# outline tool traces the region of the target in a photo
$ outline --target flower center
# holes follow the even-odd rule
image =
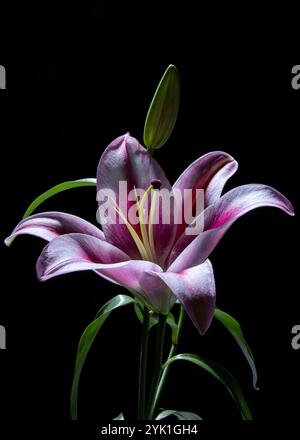
[[[139,224],[141,234],[141,238],[136,232],[118,205],[114,201],[114,208],[124,222],[143,260],[150,261],[157,263],[158,259],[156,254],[154,242],[154,238],[153,223],[157,198],[157,193],[161,185],[161,181],[157,179],[153,179],[150,186],[147,189],[140,201],[139,199],[135,188],[134,187],[136,205]],[[152,195],[149,214],[147,220],[145,205],[151,195]]]
[[[140,202],[136,193],[136,197],[135,195],[140,228],[142,239],[141,241],[145,252],[141,253],[142,258],[156,263],[158,261],[157,256],[155,250],[153,228],[153,222],[154,216],[157,197],[157,192],[161,186],[161,181],[157,179],[153,179],[150,185],[145,192]],[[150,211],[147,220],[145,205],[151,195],[152,197],[150,207]]]

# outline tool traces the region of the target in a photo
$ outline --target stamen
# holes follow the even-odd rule
[[[142,258],[142,259],[147,260],[147,252],[143,243],[133,228],[120,208],[115,201],[111,198],[111,199],[115,206],[114,207],[115,211],[117,212],[124,222],[127,228],[139,251]]]
[[[134,241],[143,260],[149,260],[153,262],[157,262],[157,258],[155,250],[153,230],[153,223],[158,190],[161,186],[161,181],[157,179],[153,179],[150,185],[145,192],[141,200],[139,200],[135,186],[134,188],[134,192],[137,211],[142,239],[138,235],[116,202],[111,197],[111,199],[114,204],[114,208],[124,222],[131,236]],[[147,231],[145,220],[145,210],[144,206],[152,192],[152,197],[148,219],[148,229]]]
[[[152,193],[152,197],[150,210],[149,219],[148,230],[149,242],[151,250],[151,252],[155,259],[155,261],[157,260],[156,255],[154,242],[153,229],[153,225],[154,215],[157,197],[157,190],[154,190]]]
[[[139,209],[139,200],[136,189],[135,184],[134,187],[134,192],[135,200],[137,208],[137,212]]]
[[[147,233],[144,216],[145,210],[144,211],[144,206],[154,186],[150,185],[145,192],[140,202],[138,209],[139,220],[142,239],[144,245],[149,258],[152,261],[154,261],[154,256],[152,253],[148,238]]]
[[[151,184],[153,188],[154,189],[160,189],[162,184],[162,182],[158,179],[153,179],[151,180]]]

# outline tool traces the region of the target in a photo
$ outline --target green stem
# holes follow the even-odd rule
[[[146,386],[146,373],[147,361],[149,329],[149,313],[148,309],[144,306],[143,319],[143,325],[141,346],[140,357],[139,381],[139,386],[138,409],[138,420],[142,420],[145,419],[145,408]]]
[[[157,330],[156,349],[153,372],[152,382],[147,411],[147,418],[151,420],[153,416],[155,409],[155,399],[156,391],[160,381],[163,353],[164,341],[167,316],[160,314],[159,319]]]
[[[152,156],[153,156],[154,152],[154,149],[150,147],[149,146],[147,150],[149,155]]]
[[[170,367],[170,363],[163,371],[157,388],[156,391],[153,402],[153,408],[156,408],[158,404],[168,376]],[[176,354],[179,339],[181,334],[184,321],[185,317],[185,312],[183,307],[181,305],[181,308],[178,323],[178,327],[177,338],[176,343],[173,343],[170,350],[168,357],[168,360]]]

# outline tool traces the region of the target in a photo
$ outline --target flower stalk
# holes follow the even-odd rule
[[[160,314],[158,323],[157,332],[154,364],[151,388],[146,416],[151,420],[155,411],[155,404],[156,400],[155,398],[157,390],[160,380],[161,376],[161,372],[163,360],[163,354],[165,335],[165,331],[167,319],[167,315]]]
[[[160,398],[166,382],[169,373],[170,365],[172,364],[168,364],[163,370],[161,377],[156,390],[153,402],[153,407],[155,408],[158,406]],[[181,335],[183,326],[185,319],[185,312],[183,307],[181,305],[180,312],[180,313],[178,321],[178,328],[177,339],[175,343],[172,343],[172,345],[168,356],[168,360],[174,356],[176,354],[178,346],[179,339]]]
[[[145,419],[145,411],[146,389],[146,380],[147,358],[148,350],[149,328],[149,324],[150,320],[149,311],[146,306],[145,308],[144,306],[142,336],[140,356],[139,379],[139,388],[138,411],[138,420],[142,420]]]

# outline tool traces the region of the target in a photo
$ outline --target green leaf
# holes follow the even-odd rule
[[[134,303],[134,309],[137,317],[141,324],[143,324],[143,306],[136,300]]]
[[[91,323],[87,327],[84,331],[81,337],[79,342],[75,366],[72,388],[71,393],[71,414],[72,420],[77,420],[77,414],[78,390],[79,381],[82,369],[88,353],[99,331],[113,310],[131,303],[134,302],[134,299],[126,295],[118,295],[109,301],[100,309],[98,313],[98,317]]]
[[[214,315],[225,327],[231,334],[234,338],[241,349],[252,371],[253,381],[253,386],[256,390],[260,389],[257,386],[257,372],[255,364],[253,355],[249,346],[244,337],[242,330],[238,321],[228,314],[223,311],[219,309],[215,309]]]
[[[123,413],[120,413],[118,416],[113,419],[114,420],[125,420],[124,417]]]
[[[96,179],[92,178],[85,178],[83,179],[68,181],[61,183],[53,187],[36,198],[29,206],[24,214],[23,219],[24,219],[31,215],[33,211],[35,211],[38,206],[51,197],[57,194],[66,190],[79,187],[90,186],[96,186]]]
[[[167,323],[171,329],[172,333],[172,344],[177,344],[178,332],[178,326],[175,320],[175,318],[171,312],[169,312],[167,316]]]
[[[181,411],[173,410],[163,410],[156,418],[155,420],[160,420],[167,417],[172,416],[178,417],[177,418],[177,419],[182,420],[203,420],[201,417],[194,413],[190,412]]]
[[[144,129],[144,144],[150,150],[162,147],[166,142],[171,134],[175,125],[179,109],[180,95],[180,86],[178,70],[174,65],[169,65],[164,74],[157,88],[149,108],[146,119]]]
[[[187,361],[192,363],[198,366],[203,369],[209,373],[221,383],[228,391],[236,403],[241,413],[244,420],[253,420],[251,413],[244,396],[237,382],[231,374],[223,367],[217,363],[213,361],[207,359],[201,356],[193,354],[179,354],[169,359],[163,366],[163,368],[176,361],[181,360]]]

